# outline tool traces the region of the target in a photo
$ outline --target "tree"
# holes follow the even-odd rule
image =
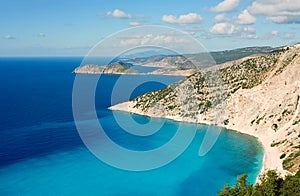
[[[261,183],[259,184],[255,187],[258,191],[259,194],[263,194],[267,196],[275,196],[279,195],[280,191],[281,186],[282,188],[283,179],[278,176],[276,172],[277,171],[271,170],[264,175],[260,178]]]
[[[278,176],[277,171],[271,170],[265,174],[260,177],[260,183],[258,183],[254,186],[250,184],[247,184],[246,180],[248,176],[245,174],[241,175],[237,180],[237,183],[231,187],[227,184],[223,187],[222,191],[217,195],[222,196],[293,196],[300,195],[300,170],[293,176],[288,176],[284,179]]]
[[[284,181],[283,185],[280,192],[281,192],[281,195],[286,196],[295,195],[300,194],[300,169],[295,176],[287,176],[285,180]]]
[[[225,186],[224,186],[222,190],[218,195],[221,196],[228,196],[232,195],[241,196],[249,195],[250,196],[252,191],[252,185],[248,184],[247,184],[246,180],[248,176],[247,174],[242,174],[244,175],[239,176],[237,180],[237,183],[231,188],[230,188],[227,182]]]
[[[217,195],[222,196],[229,196],[230,194],[230,188],[227,182],[220,193],[219,191],[219,194]]]

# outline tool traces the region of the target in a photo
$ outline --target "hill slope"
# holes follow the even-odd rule
[[[93,64],[88,64],[77,68],[73,71],[74,73],[85,74],[130,74],[139,73],[138,71],[132,68],[126,64],[122,62],[115,62],[110,64],[102,66],[101,66]]]

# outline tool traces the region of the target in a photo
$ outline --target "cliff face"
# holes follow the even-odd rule
[[[263,76],[255,80],[261,82],[249,86],[251,88],[242,88],[232,94],[228,98],[224,118],[228,119],[228,127],[236,130],[243,129],[249,130],[255,134],[264,137],[267,145],[278,150],[281,161],[283,160],[283,169],[287,170],[291,172],[295,172],[299,169],[300,161],[300,134],[299,111],[300,104],[299,100],[300,92],[300,59],[299,54],[300,50],[297,46],[284,52],[279,53],[276,58],[272,68],[265,72]]]
[[[102,66],[101,66],[93,64],[88,64],[77,68],[73,71],[74,73],[83,74],[130,74],[139,73],[138,71],[132,68],[124,63],[120,62],[117,62]]]
[[[266,169],[276,169],[284,171],[294,172],[299,169],[300,161],[300,116],[299,112],[300,102],[300,46],[296,45],[292,47],[286,48],[281,51],[270,54],[255,56],[238,61],[208,69],[194,74],[185,79],[160,90],[147,93],[132,100],[112,107],[111,109],[127,111],[148,116],[168,118],[181,121],[218,124],[227,128],[250,134],[259,138],[263,144],[266,152],[267,162]]]

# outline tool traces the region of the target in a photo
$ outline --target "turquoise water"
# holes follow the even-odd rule
[[[204,125],[183,124],[184,128],[188,131],[196,126],[198,130],[195,138],[190,146],[179,158],[167,165],[161,168],[144,172],[131,172],[117,169],[107,165],[100,161],[84,148],[80,147],[69,151],[57,153],[24,161],[7,166],[0,169],[1,193],[5,195],[17,195],[21,192],[24,195],[83,195],[87,194],[92,195],[198,195],[213,195],[222,187],[225,182],[233,183],[236,176],[244,173],[248,173],[250,182],[254,182],[259,170],[260,170],[262,157],[261,150],[257,142],[254,138],[229,131],[223,130],[217,142],[213,148],[205,157],[198,157],[198,150],[204,135],[206,126]],[[159,135],[147,140],[147,145],[159,145],[169,139],[175,132],[178,122],[168,121],[161,131]],[[129,147],[140,148],[135,144],[122,140],[122,145]],[[122,133],[113,137],[119,141],[122,137]],[[63,123],[55,126],[61,128],[70,124]]]
[[[31,58],[19,59],[0,59],[0,65],[3,70],[0,74],[0,80],[2,96],[0,102],[0,195],[216,195],[226,182],[234,183],[238,175],[245,173],[249,174],[249,181],[254,182],[261,168],[263,156],[262,149],[255,138],[223,129],[215,145],[205,156],[198,156],[199,148],[206,132],[207,126],[177,122],[156,118],[150,120],[155,125],[165,121],[162,128],[156,133],[147,137],[133,136],[127,133],[116,123],[112,112],[106,109],[111,104],[109,95],[117,76],[108,76],[101,79],[104,86],[98,88],[96,95],[96,107],[99,120],[109,137],[118,144],[129,149],[143,151],[159,147],[171,139],[180,125],[186,133],[197,128],[196,136],[185,152],[172,162],[160,168],[152,170],[139,172],[125,171],[110,166],[95,157],[83,144],[74,124],[72,113],[72,88],[74,76],[71,72],[80,62],[81,58]],[[148,91],[162,88],[161,84],[155,83],[150,83],[134,90],[133,97]],[[114,112],[118,117],[123,118],[131,117],[141,124],[149,122],[150,118],[122,112]],[[180,79],[170,77],[166,82],[171,83]],[[118,97],[118,101],[124,101],[125,97]],[[90,121],[81,122],[89,125]],[[129,81],[134,81],[131,77]]]

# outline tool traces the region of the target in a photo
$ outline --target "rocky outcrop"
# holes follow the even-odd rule
[[[122,62],[116,62],[107,65],[101,66],[93,64],[89,64],[81,66],[75,69],[73,72],[79,74],[136,74],[140,72],[132,68],[126,64]]]

